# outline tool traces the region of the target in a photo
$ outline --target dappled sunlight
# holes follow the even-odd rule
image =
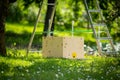
[[[39,80],[37,79],[44,80],[50,80],[48,79],[57,80],[67,80],[69,79],[80,80],[78,79],[83,80],[89,79],[94,80],[99,80],[103,79],[104,80],[108,79],[111,80],[120,78],[120,68],[119,64],[120,64],[119,60],[120,60],[119,58],[109,57],[90,56],[85,56],[85,59],[74,59],[56,58],[43,58],[41,53],[29,53],[27,58],[25,55],[25,50],[24,52],[23,49],[21,54],[13,57],[12,56],[8,58],[9,57],[0,57],[0,67],[1,65],[0,74],[0,78],[5,79],[15,79],[19,80],[23,79],[27,80],[34,79]],[[24,55],[24,56],[19,57],[21,56],[20,55]]]
[[[35,24],[31,25],[30,24],[26,24],[12,23],[6,23],[6,31],[12,31],[13,33],[22,34],[26,32],[28,33],[32,33],[34,25]],[[39,24],[40,27],[37,28],[36,33],[38,32],[42,32],[43,28],[43,24]]]
[[[57,0],[57,5],[55,0],[40,0],[11,0],[7,3],[7,1],[9,0],[2,1],[6,2],[4,5],[0,0],[0,10],[4,10],[0,12],[0,21],[1,19],[0,27],[0,66],[0,80],[116,80],[120,79],[120,40],[120,18],[118,14],[120,14],[119,8],[120,6],[116,4],[118,0],[108,0],[110,1],[103,0],[99,0],[95,8],[93,3],[97,0],[87,0],[86,10],[83,1],[81,0]],[[64,50],[65,58],[45,57],[43,53],[47,52],[45,56],[49,54],[51,57],[53,53],[58,56],[61,51],[63,53]],[[68,40],[64,39],[56,40],[52,42],[53,37],[69,37],[73,37],[69,39]],[[46,41],[50,41],[51,44],[47,44],[50,42],[43,42],[46,36],[54,36]],[[74,37],[84,37],[84,41],[82,38],[79,41],[72,39]],[[78,59],[79,55],[85,58]],[[69,56],[73,59],[67,58],[66,56]],[[42,7],[42,5],[42,1],[46,1],[44,2]],[[77,47],[73,46],[75,45],[80,45]],[[11,3],[8,7],[8,3]],[[109,43],[110,41],[112,48]],[[53,44],[56,45],[57,46],[53,46]],[[115,45],[115,50],[113,49]],[[6,11],[9,9],[9,12]],[[87,13],[84,11],[87,10]],[[15,1],[14,3],[11,1]],[[51,50],[49,49],[54,48]],[[4,53],[4,57],[2,55],[3,55]],[[39,13],[38,11],[39,8]],[[112,40],[113,37],[113,42]],[[97,46],[96,44],[97,41]],[[78,53],[77,51],[78,48]],[[113,53],[118,53],[116,54]]]

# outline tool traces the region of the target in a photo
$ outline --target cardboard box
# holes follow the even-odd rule
[[[43,40],[42,47],[42,51],[43,57],[50,57],[65,58],[75,58],[79,59],[84,58],[84,39],[81,37],[44,37]]]

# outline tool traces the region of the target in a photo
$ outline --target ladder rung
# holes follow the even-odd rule
[[[108,40],[110,44],[111,43],[111,48],[113,48],[112,50],[114,51],[114,46],[112,42],[112,37],[110,36],[110,33],[109,33],[107,26],[103,20],[104,20],[104,18],[101,10],[99,5],[99,2],[97,0],[95,0],[96,1],[95,7],[98,7],[93,9],[89,9],[90,6],[88,5],[87,0],[84,0],[85,8],[86,8],[86,11],[89,18],[89,22],[90,22],[93,32],[96,39],[96,40],[99,40],[97,41],[98,51],[100,53],[100,56],[102,53],[101,52],[102,52],[102,44],[100,43],[100,40]],[[105,36],[103,37],[101,36],[101,37],[99,37],[100,35],[97,35],[96,31],[97,32],[95,27],[105,27],[105,29],[104,28],[102,29],[102,32],[104,30],[107,33],[107,36]],[[95,13],[98,14],[99,17],[101,18],[102,21],[98,22],[99,19],[98,18],[96,19],[97,20],[97,22],[94,21],[94,19],[91,18],[94,18],[92,17],[94,14],[91,13]],[[98,32],[100,32],[101,28],[98,28]],[[114,52],[112,52],[111,49],[109,53],[114,53]],[[98,36],[96,37],[96,36]],[[100,16],[99,15],[100,15]],[[98,20],[97,20],[98,19]],[[102,41],[101,41],[102,42]],[[106,52],[105,52],[106,53]]]
[[[100,10],[88,10],[88,12],[100,12]]]
[[[30,50],[29,52],[34,53],[34,52],[41,53],[41,51],[34,50]]]
[[[42,33],[50,33],[50,34],[54,32],[52,31],[45,31]]]
[[[114,51],[106,51],[105,53],[110,54],[114,54],[118,52]]]
[[[102,23],[100,24],[93,24],[93,26],[106,26],[106,24]]]
[[[95,39],[102,40],[108,40],[113,38],[109,37],[99,37],[101,38],[97,38]]]
[[[40,23],[44,23],[44,20],[39,20],[38,22]]]
[[[50,3],[47,5],[55,5],[55,3]]]

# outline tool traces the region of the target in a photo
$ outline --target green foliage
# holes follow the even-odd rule
[[[25,7],[27,8],[34,2],[38,5],[44,0],[23,0],[24,2]]]
[[[7,18],[8,21],[13,22],[21,22],[19,21],[23,20],[24,16],[23,8],[24,10],[23,1],[21,0],[16,0],[18,1],[12,4],[10,4],[9,11]]]
[[[55,29],[63,31],[64,30],[70,30],[72,25],[72,21],[74,21],[74,26],[75,28],[84,27],[88,27],[88,24],[86,12],[84,6],[83,1],[77,0],[58,0],[58,1],[56,9],[56,13],[55,24],[57,28]],[[38,10],[38,5],[43,1],[41,0],[17,0],[16,2],[10,5],[9,13],[7,19],[7,21],[14,22],[26,22],[30,24],[34,24],[35,23]],[[116,40],[114,41],[118,41],[120,40],[119,36],[120,32],[119,25],[120,25],[119,20],[119,1],[114,0],[110,0],[104,1],[106,0],[100,0],[100,6],[103,12],[103,14],[105,17],[105,22],[107,23],[110,33],[111,31],[112,37]],[[42,12],[40,20],[43,21],[46,13],[46,9],[47,5],[45,4],[44,3],[42,9],[41,13]],[[95,3],[95,1],[93,0],[86,0],[88,1],[88,5],[92,5],[90,7],[90,9],[93,9],[95,7],[96,10]],[[93,14],[93,20],[96,21],[96,17],[97,19],[99,15]],[[43,2],[46,3],[47,3],[47,1]]]
[[[14,3],[10,4],[8,18],[7,16],[7,21],[12,22],[19,22],[26,21],[30,24],[31,24],[35,23],[37,15],[38,9],[38,7],[34,4],[36,3],[32,3],[28,8],[25,8],[23,0],[18,0]]]
[[[106,20],[111,22],[112,20],[112,22],[117,18],[119,18],[119,14],[120,14],[119,10],[120,6],[120,2],[117,0],[105,0],[107,1],[103,0],[98,0],[100,1],[100,5],[101,9],[105,10],[107,12],[104,12],[104,14],[106,18]]]
[[[19,0],[13,4],[11,4],[10,10],[10,14],[8,15],[8,19],[11,23],[7,23],[6,26],[6,43],[7,47],[13,48],[13,50],[9,53],[14,53],[14,56],[16,56],[16,52],[18,53],[16,48],[24,48],[28,46],[28,43],[30,39],[33,28],[36,18],[38,9],[35,4],[36,3],[31,3],[29,7],[25,8],[24,7],[24,2],[21,0]],[[92,46],[96,46],[95,40],[92,33],[88,31],[89,32],[83,32],[87,29],[84,29],[88,26],[87,23],[87,16],[85,13],[84,5],[83,5],[82,1],[74,0],[63,0],[61,1],[59,0],[57,6],[56,12],[56,16],[55,33],[54,31],[55,36],[71,36],[71,28],[73,19],[75,21],[74,28],[75,29],[74,36],[80,36],[84,37],[85,43],[87,45]],[[109,29],[111,33],[113,38],[114,38],[114,41],[119,41],[120,39],[119,34],[120,36],[120,25],[119,18],[117,18],[117,19],[109,24],[107,24]],[[42,35],[43,25],[45,24],[38,24],[38,26],[35,37],[33,43],[33,47],[35,47],[40,48],[42,44]],[[111,4],[109,4],[109,10],[102,9],[104,14],[106,18],[107,17],[110,10],[113,8]],[[44,3],[42,10],[42,16],[40,19],[40,20],[44,20],[44,18],[47,4],[46,6]],[[96,19],[97,15],[95,15],[93,16],[94,20]],[[21,22],[20,24],[18,23],[12,23],[14,22]],[[31,23],[33,24],[29,25]],[[13,44],[16,43],[16,45]],[[106,2],[104,5],[105,6]],[[28,24],[26,23],[30,23]]]
[[[70,29],[72,24],[72,20],[73,21],[75,22],[74,26],[77,27],[85,27],[86,22],[85,21],[83,13],[85,12],[84,5],[81,1],[77,0],[67,0],[63,1],[58,1],[56,12],[56,20],[59,22],[65,23],[63,24],[66,29]],[[64,5],[61,5],[62,4]]]
[[[36,22],[38,11],[38,7],[36,7],[34,3],[32,5],[31,3],[31,7],[30,5],[27,9],[26,17],[27,15],[26,20],[27,20],[29,24],[34,24]]]
[[[118,22],[120,13],[120,2],[117,0],[99,0],[100,2],[100,6],[103,11],[103,14],[105,18],[105,20],[111,33],[113,37],[116,41],[120,41],[118,40],[120,39],[118,35],[119,33],[119,29],[120,31],[119,25],[120,23]]]
[[[0,79],[3,80],[11,79],[14,80],[24,80],[22,79],[28,80],[32,79],[39,80],[50,80],[48,79],[55,80],[71,80],[71,79],[76,80],[83,79],[81,80],[86,80],[91,79],[91,80],[95,79],[100,80],[116,80],[120,78],[120,60],[119,58],[109,57],[91,57],[87,56],[84,58],[87,58],[82,60],[72,59],[54,58],[44,58],[43,59],[42,54],[35,53],[33,54],[29,54],[28,57],[25,57],[25,51],[23,50],[18,50],[16,53],[16,55],[19,51],[21,54],[14,57],[13,56],[5,57],[1,57],[0,55],[0,67],[1,65],[0,72]],[[11,50],[7,51],[10,52],[11,52]]]

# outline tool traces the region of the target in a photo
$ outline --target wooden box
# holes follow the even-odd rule
[[[43,40],[42,47],[42,51],[43,57],[50,57],[65,58],[75,58],[79,59],[84,58],[84,39],[81,37],[44,37]]]

